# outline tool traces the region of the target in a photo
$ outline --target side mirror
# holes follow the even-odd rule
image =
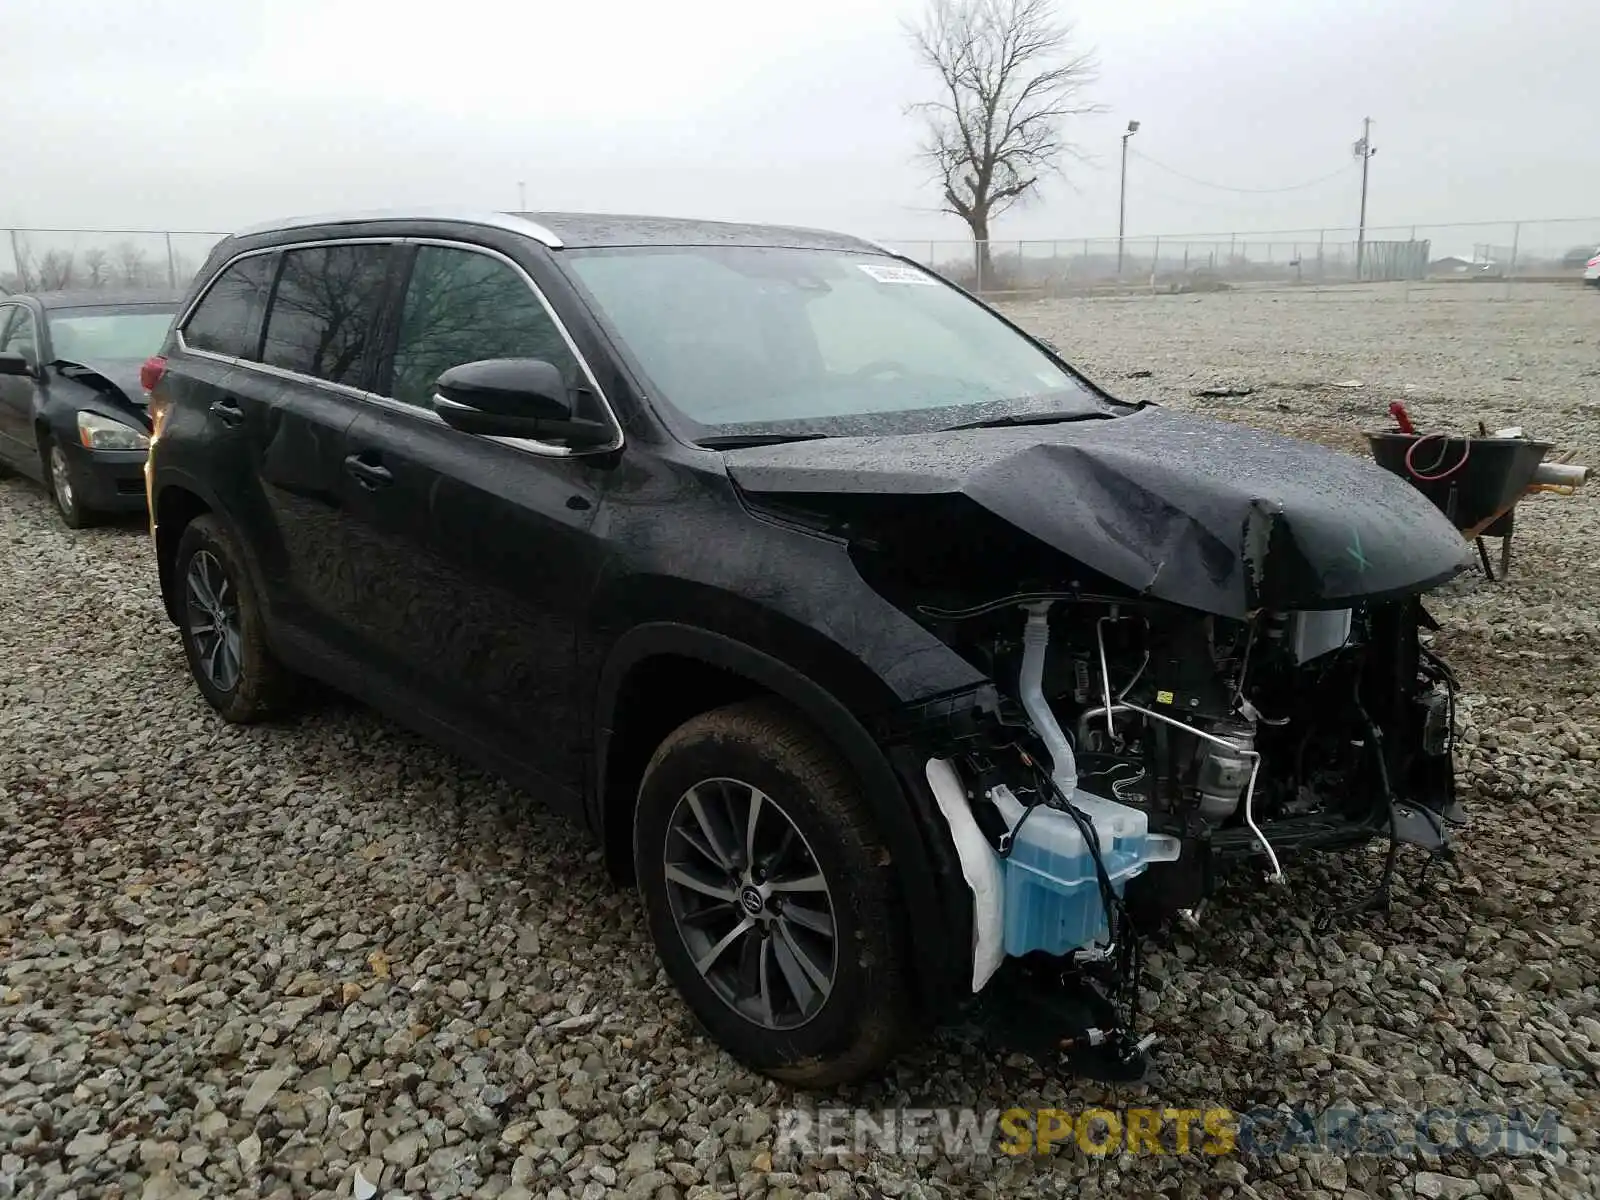
[[[571,394],[559,369],[545,360],[527,358],[479,360],[449,368],[437,379],[433,401],[435,411],[449,426],[472,434],[564,442],[575,447],[593,447],[607,444],[614,434],[608,425],[575,417]]]
[[[32,365],[23,354],[15,352],[2,352],[0,356],[0,376],[31,376],[35,373]]]

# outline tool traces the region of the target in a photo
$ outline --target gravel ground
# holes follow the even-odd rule
[[[1240,879],[1211,905],[1201,929],[1157,938],[1147,953],[1145,1007],[1160,1034],[1152,1083],[1114,1091],[1067,1082],[957,1026],[910,1053],[880,1081],[836,1096],[799,1096],[739,1067],[698,1034],[655,964],[636,899],[613,889],[584,838],[508,789],[363,710],[329,698],[289,725],[245,730],[221,725],[199,699],[160,610],[145,538],[129,526],[68,535],[33,486],[0,481],[0,1196],[370,1195],[644,1197],[1057,1195],[1575,1197],[1600,1191],[1600,835],[1595,797],[1600,780],[1600,492],[1524,504],[1510,581],[1458,580],[1436,600],[1441,647],[1465,676],[1463,790],[1473,813],[1458,878],[1407,859],[1395,911],[1320,931],[1316,917],[1372,880],[1378,856],[1366,852],[1296,872],[1288,894]],[[1600,297],[1520,288],[1511,303],[1414,292],[1408,304],[1258,293],[1043,303],[1014,310],[1118,391],[1200,408],[1190,390],[1217,382],[1256,390],[1209,412],[1345,446],[1398,395],[1425,421],[1518,420],[1600,466]],[[803,1158],[775,1145],[780,1112],[797,1104],[1076,1108],[1100,1102],[1246,1109],[1273,1105],[1556,1109],[1565,1129],[1548,1155],[1140,1157],[867,1154]]]

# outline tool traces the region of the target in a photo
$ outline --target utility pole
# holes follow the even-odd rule
[[[1369,170],[1370,159],[1377,151],[1371,146],[1370,135],[1371,117],[1363,118],[1363,135],[1353,146],[1354,155],[1362,160],[1362,172],[1357,251],[1357,281],[1361,279],[1363,270]]]
[[[519,212],[527,212],[527,207],[524,181],[518,183],[519,199]]]
[[[1136,120],[1129,120],[1126,133],[1122,137],[1120,186],[1119,191],[1119,219],[1118,234],[1117,275],[1120,280],[1123,268],[1126,200],[1126,176],[1129,139],[1140,130],[1140,122]]]

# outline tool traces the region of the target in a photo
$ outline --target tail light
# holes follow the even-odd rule
[[[167,365],[165,356],[153,355],[142,364],[139,375],[141,388],[147,393],[151,393],[159,384],[164,376]]]
[[[161,434],[169,406],[168,398],[163,394],[158,395],[156,391],[164,377],[168,362],[164,356],[152,355],[142,364],[139,375],[141,387],[147,399],[152,444]]]

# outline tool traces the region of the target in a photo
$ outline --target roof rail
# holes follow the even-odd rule
[[[309,215],[264,222],[238,231],[232,236],[243,236],[325,225],[367,223],[408,220],[438,220],[496,228],[533,237],[552,250],[562,248],[561,239],[546,227],[524,216],[512,213],[444,207],[432,208],[362,210]]]

